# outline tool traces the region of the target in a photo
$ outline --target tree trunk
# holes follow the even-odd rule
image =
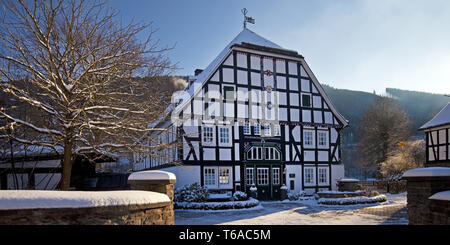
[[[64,156],[62,166],[61,186],[61,190],[65,190],[65,191],[69,190],[70,186],[71,175],[72,165],[73,164],[72,159],[72,142],[71,142],[67,140],[65,141],[64,150]]]

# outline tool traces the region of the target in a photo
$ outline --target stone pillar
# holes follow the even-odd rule
[[[446,167],[432,167],[428,168],[413,169],[406,171],[402,178],[403,179],[407,180],[407,204],[409,224],[414,225],[428,225],[433,224],[432,212],[433,207],[432,202],[429,198],[433,195],[439,192],[450,190],[450,168]]]
[[[154,170],[145,171],[137,172],[131,174],[128,179],[128,183],[131,190],[141,190],[152,191],[165,194],[169,197],[173,204],[174,194],[174,184],[176,181],[176,176],[172,173],[164,171]]]

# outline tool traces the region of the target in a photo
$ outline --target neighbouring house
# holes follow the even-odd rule
[[[448,103],[443,109],[434,116],[431,120],[427,122],[422,126],[418,129],[425,132],[426,136],[426,167],[440,166],[445,167],[450,167],[450,103]]]
[[[133,171],[152,169],[163,169],[177,175],[176,187],[198,182],[213,192],[249,191],[252,186],[256,186],[259,199],[279,199],[281,186],[286,185],[290,192],[304,191],[312,193],[322,190],[337,190],[336,180],[344,177],[344,166],[341,160],[341,130],[348,126],[348,122],[335,108],[306,62],[303,56],[292,50],[286,49],[262,37],[245,27],[204,70],[197,69],[194,76],[190,77],[187,88],[173,97],[176,102],[165,113],[152,127],[165,129],[165,131],[151,133],[142,138],[152,145],[164,144],[166,147],[156,147],[151,154],[134,154]]]

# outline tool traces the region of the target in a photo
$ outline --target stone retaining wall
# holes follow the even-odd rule
[[[170,225],[174,224],[174,219],[173,206],[171,202],[162,202],[164,203],[138,205],[116,206],[95,207],[87,208],[59,208],[31,209],[0,210],[0,225]]]

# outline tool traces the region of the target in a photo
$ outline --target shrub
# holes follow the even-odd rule
[[[174,201],[179,202],[203,202],[207,200],[209,196],[209,194],[207,188],[202,186],[198,183],[192,183],[194,184],[186,185],[179,189],[175,190],[174,195]]]
[[[240,191],[236,191],[233,195],[233,199],[236,201],[243,201],[248,199],[248,197],[246,193]]]
[[[298,200],[305,196],[306,193],[303,191],[299,191],[301,192],[293,193],[288,193],[288,199],[292,201],[294,200]]]

